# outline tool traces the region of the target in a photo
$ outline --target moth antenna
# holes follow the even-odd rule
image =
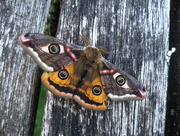
[[[81,36],[82,39],[87,45],[92,47],[92,41],[90,40],[91,39],[84,35]]]
[[[105,47],[101,46],[97,46],[97,47],[102,54],[106,54],[109,55],[110,53]]]

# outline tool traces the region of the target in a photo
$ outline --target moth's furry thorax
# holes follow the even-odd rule
[[[82,56],[83,59],[83,56],[86,60],[85,63],[87,64],[85,65],[90,65],[94,68],[96,69],[98,66],[99,68],[100,69],[102,65],[102,55],[98,48],[94,48],[94,47],[87,46],[83,52],[81,56]]]
[[[93,81],[98,75],[99,77],[99,71],[102,67],[102,56],[100,51],[96,48],[90,47],[89,46],[84,49],[81,55],[81,56],[78,61],[75,62],[74,68],[76,72],[75,75],[77,75],[77,77],[81,77],[82,78],[83,76],[83,80],[91,81],[89,83]]]

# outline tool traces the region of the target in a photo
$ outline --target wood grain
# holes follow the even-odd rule
[[[20,46],[18,42],[18,37],[23,33],[32,32],[36,32],[41,33],[43,32],[50,5],[50,0],[40,0],[42,1],[26,0],[22,1],[18,0],[14,1],[10,0],[1,0],[0,3],[0,65],[0,136],[15,135],[13,136],[24,135],[22,136],[32,135],[33,131],[35,115],[35,111],[37,103],[40,81],[40,74],[37,66],[27,54],[23,50]]]
[[[126,71],[138,79],[142,83],[143,83],[149,92],[149,96],[145,100],[141,101],[112,102],[111,108],[107,111],[99,112],[88,110],[81,107],[72,100],[55,97],[50,93],[48,93],[45,110],[44,120],[41,135],[46,136],[57,135],[70,136],[68,135],[89,136],[95,135],[100,136],[163,136],[165,127],[166,102],[167,88],[168,66],[165,57],[168,50],[169,20],[169,9],[170,5],[168,0],[151,0],[147,1],[141,0],[110,0],[94,0],[90,1],[86,0],[67,0],[62,2],[59,23],[59,27],[57,31],[57,37],[71,43],[85,46],[81,39],[81,35],[87,35],[95,46],[100,45],[105,47],[112,53],[106,58],[118,67]]]

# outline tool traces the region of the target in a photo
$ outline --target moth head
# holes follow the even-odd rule
[[[87,46],[84,51],[84,53],[87,59],[92,59],[90,60],[101,58],[102,57],[101,52],[97,49],[99,48],[88,46]]]

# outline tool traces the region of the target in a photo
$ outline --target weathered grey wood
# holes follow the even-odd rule
[[[146,1],[142,0],[80,0],[67,0],[62,3],[59,22],[58,37],[65,41],[84,46],[84,45],[79,35],[85,35],[92,39],[93,44],[106,47],[111,53],[108,57],[108,60],[137,78],[143,83],[149,92],[149,97],[142,101],[112,102],[111,109],[103,112],[98,112],[85,109],[80,106],[73,101],[62,98],[58,98],[49,93],[48,94],[45,109],[43,128],[41,134],[43,136],[59,135],[68,136],[70,135],[75,136],[93,136],[91,135],[101,136],[163,136],[165,127],[166,99],[168,66],[165,57],[168,49],[169,19],[169,0],[150,0]]]
[[[29,0],[15,0],[1,0],[0,3],[0,65],[0,136],[23,136],[32,135],[35,116],[34,115],[37,102],[38,86],[40,85],[40,76],[37,65],[32,60],[24,51],[20,46],[18,42],[18,38],[20,34],[30,32],[37,32],[41,33],[43,32],[50,5],[50,0],[43,0],[39,1]]]

